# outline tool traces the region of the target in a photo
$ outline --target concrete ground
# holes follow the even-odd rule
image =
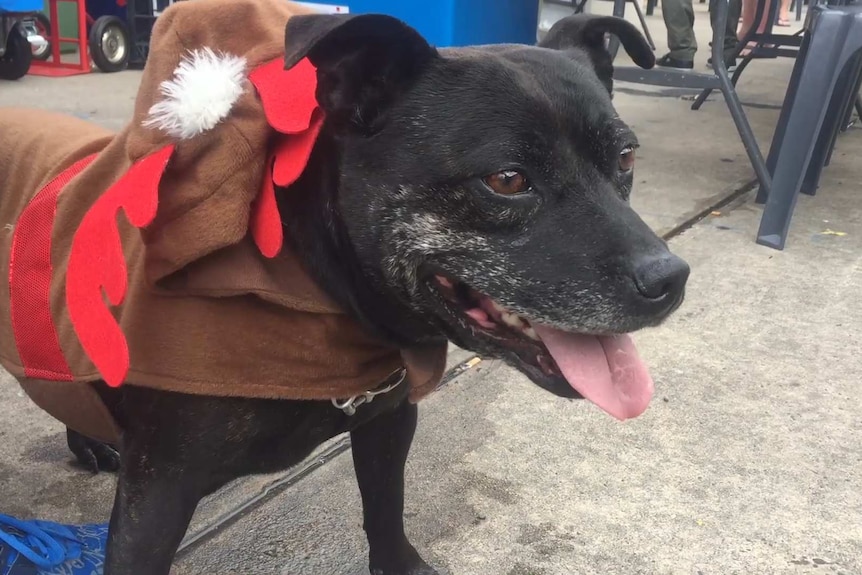
[[[691,92],[618,84],[615,105],[641,139],[634,203],[649,224],[663,233],[707,215],[669,243],[693,266],[687,302],[665,326],[638,334],[636,339],[657,383],[657,398],[645,416],[621,425],[588,404],[555,399],[497,362],[482,361],[464,370],[423,404],[417,438],[408,465],[407,526],[414,544],[441,572],[456,575],[682,574],[699,575],[827,573],[837,575],[862,575],[862,401],[857,389],[862,341],[862,210],[857,189],[862,133],[854,128],[842,137],[818,196],[800,198],[786,251],[776,252],[753,243],[760,210],[742,190],[753,175],[720,95],[698,112],[689,111]],[[177,574],[367,575],[358,492],[343,439],[328,445],[299,470],[238,481],[201,504],[177,564]],[[109,515],[114,479],[110,474],[91,476],[71,464],[60,426],[31,405],[7,375],[0,391],[0,512],[68,521],[105,521]],[[71,112],[117,128],[129,117],[138,72],[59,79],[30,78],[0,87],[0,105],[36,105]],[[757,62],[743,77],[739,92],[764,151],[768,145],[792,63],[788,60]],[[708,39],[705,5],[695,4],[697,32],[704,48]],[[663,31],[659,11],[648,23],[659,44]],[[471,355],[455,350],[450,363],[461,363]],[[712,207],[734,195],[736,199],[713,213]],[[595,2],[594,11],[610,10],[609,3]]]

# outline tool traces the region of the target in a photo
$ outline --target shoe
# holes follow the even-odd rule
[[[727,71],[731,73],[735,71],[737,67],[737,62],[735,58],[731,59],[725,60],[725,64]],[[712,58],[709,58],[706,65],[710,68],[712,68]]]
[[[76,526],[37,520],[23,521],[0,513],[0,575],[89,575],[101,572],[103,567],[108,528],[108,524],[95,524]]]
[[[675,58],[667,54],[655,61],[657,66],[681,69],[691,69],[694,67],[693,60],[684,60]]]

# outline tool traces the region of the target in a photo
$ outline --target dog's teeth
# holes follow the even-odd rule
[[[526,328],[522,330],[524,334],[528,336],[530,338],[537,341],[541,341],[540,337],[538,335],[532,327],[526,327]]]
[[[492,329],[496,327],[496,324],[490,320],[486,312],[479,308],[474,308],[466,311],[466,314],[478,323],[482,327],[488,329]]]
[[[536,355],[536,360],[539,366],[544,373],[549,376],[553,376],[557,374],[558,370],[555,363],[553,359],[548,356],[543,354]]]
[[[493,308],[494,309],[498,312],[502,314],[507,313],[505,308],[503,307],[495,301],[489,299]]]
[[[447,288],[452,288],[453,286],[452,282],[447,278],[443,276],[439,275],[436,275],[435,278],[441,285]]]
[[[505,311],[501,313],[501,318],[505,324],[511,327],[520,329],[524,327],[524,322],[520,317],[515,314],[510,313]]]

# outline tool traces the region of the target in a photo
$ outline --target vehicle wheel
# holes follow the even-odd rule
[[[0,78],[8,80],[17,80],[26,75],[30,67],[32,60],[32,54],[30,44],[20,29],[16,26],[11,29],[8,35],[7,40],[6,52],[0,59]]]
[[[41,13],[37,13],[34,17],[36,30],[48,42],[45,46],[37,48],[38,47],[32,47],[32,56],[34,60],[45,61],[51,57],[51,45],[50,41],[51,31],[51,24],[49,18],[45,15]]]
[[[131,49],[129,33],[125,23],[115,16],[103,16],[94,21],[89,37],[89,47],[92,59],[98,68],[102,71],[108,73],[120,71],[127,67]]]

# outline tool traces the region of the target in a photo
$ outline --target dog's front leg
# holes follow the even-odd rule
[[[152,441],[136,442],[133,436],[130,441],[124,441],[119,478],[110,524],[104,575],[168,575],[177,549],[186,531],[198,503],[205,493],[198,469],[188,469],[166,457],[167,446],[153,445]],[[171,438],[161,437],[161,441],[169,444]]]
[[[437,575],[436,571],[427,565],[407,539],[404,532],[403,515],[404,491],[404,467],[417,424],[417,407],[405,401],[393,411],[380,414],[351,433],[352,453],[363,505],[364,525],[369,544],[369,564],[371,575]]]

